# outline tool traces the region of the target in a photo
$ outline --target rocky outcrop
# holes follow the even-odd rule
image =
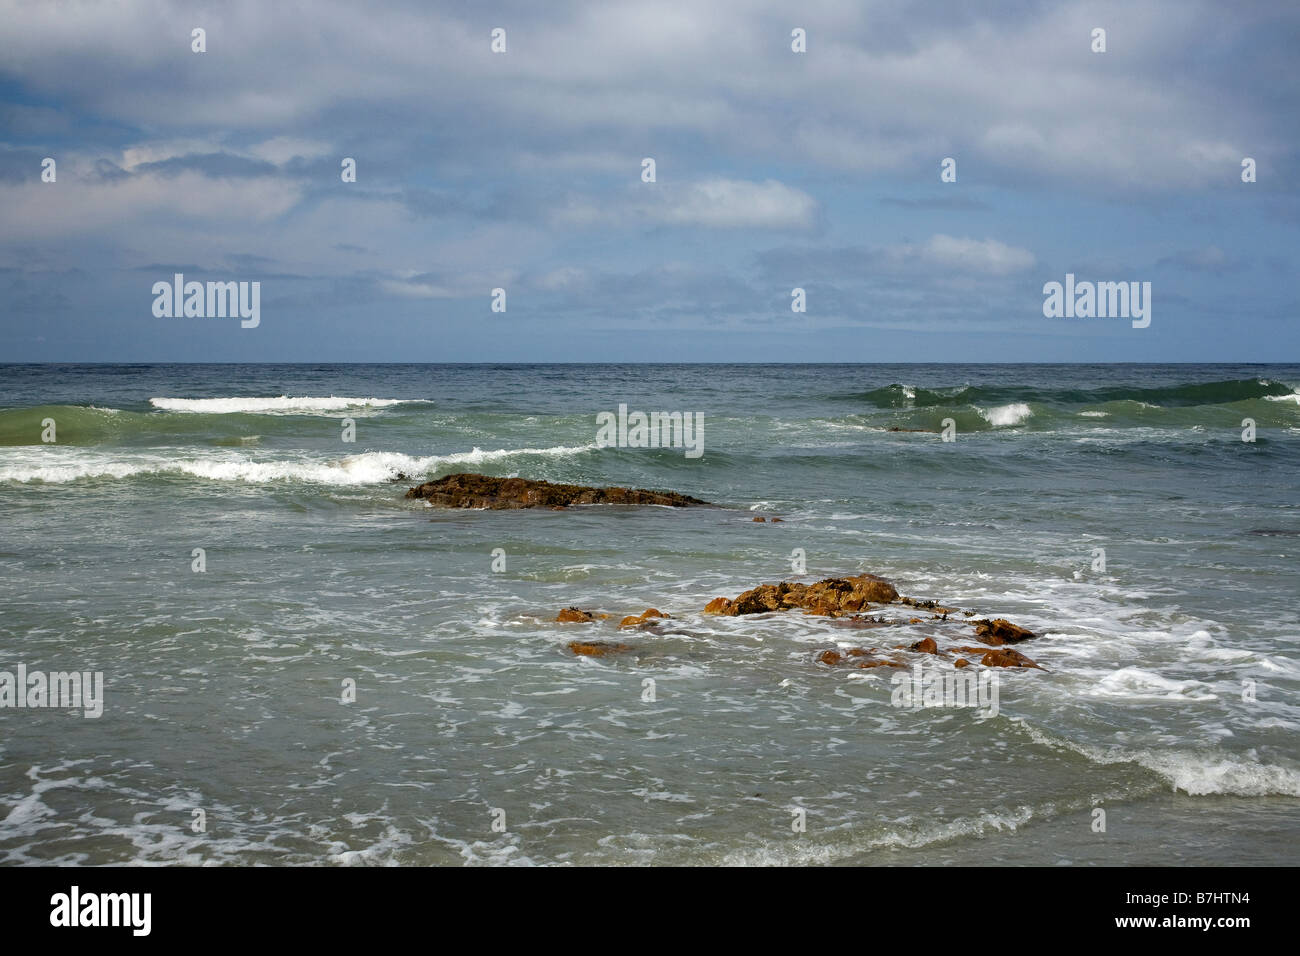
[[[1033,639],[1038,635],[1026,629],[1013,624],[1006,620],[1001,618],[992,620],[985,619],[972,622],[976,627],[976,638],[984,643],[995,646],[1018,643],[1025,640]]]
[[[1041,669],[1039,665],[1024,655],[1010,648],[998,648],[986,652],[980,662],[985,667],[1012,667]]]
[[[609,618],[607,614],[599,614],[582,610],[575,607],[570,607],[560,611],[555,621],[558,623],[589,623],[597,620]]]
[[[814,660],[831,668],[906,668],[917,664],[926,655],[949,661],[958,669],[974,665],[1045,670],[1037,662],[1006,646],[1037,637],[1035,633],[1001,618],[965,621],[948,617],[953,614],[974,614],[941,605],[936,601],[902,597],[888,580],[870,573],[825,579],[812,584],[785,582],[759,585],[733,598],[717,597],[707,603],[704,614],[737,616],[794,610],[835,619],[834,626],[850,629],[896,628],[904,643],[884,645],[880,648],[839,647],[818,651]],[[657,624],[672,617],[656,608],[648,608],[639,614],[616,618],[620,630],[636,629],[653,638]],[[635,650],[627,645],[610,641],[581,640],[567,645],[573,653],[585,656],[603,656]],[[589,624],[610,618],[607,614],[570,607],[560,611],[555,622]],[[914,616],[907,608],[932,612],[925,617]],[[972,629],[979,645],[970,645]],[[871,614],[861,613],[873,607],[879,609]]]
[[[504,510],[541,507],[557,509],[580,504],[663,505],[676,507],[709,506],[709,502],[679,493],[615,487],[600,488],[519,478],[501,478],[469,473],[447,476],[409,489],[405,497],[425,500],[436,507]]]
[[[865,574],[841,578],[829,578],[812,585],[787,582],[763,585],[745,592],[734,599],[714,598],[706,607],[704,612],[732,616],[801,608],[808,613],[833,617],[864,610],[872,603],[882,604],[894,601],[899,595],[888,581],[875,575]]]

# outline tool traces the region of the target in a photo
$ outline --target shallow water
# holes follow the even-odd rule
[[[0,709],[0,861],[7,863],[867,863],[1295,864],[1300,800],[1296,558],[1300,553],[1300,366],[303,366],[0,366],[0,669],[103,671],[104,716],[62,710]],[[797,613],[733,618],[700,615],[708,600],[776,580],[811,580],[866,571],[889,577],[902,593],[1013,620],[1044,635],[1021,648],[1048,670],[999,670],[999,713],[891,707],[891,671],[831,669],[813,660],[821,649],[862,644],[865,632]],[[676,490],[724,505],[722,509],[584,507],[567,511],[444,512],[402,498],[410,483],[459,471]],[[705,450],[597,447],[596,413],[629,409],[702,413]],[[656,606],[674,616],[652,633],[550,623],[569,604],[622,616]],[[602,659],[576,658],[565,645],[577,636],[628,642],[634,652]],[[940,430],[952,418],[957,441],[888,427]],[[56,420],[57,443],[41,442],[44,419]],[[344,680],[356,681],[356,703],[340,703]],[[1241,441],[1243,418],[1257,422],[1256,442]],[[206,571],[191,571],[193,548],[205,549]],[[356,442],[342,442],[344,418],[355,422]],[[796,548],[806,554],[806,574],[791,570]],[[1106,810],[1106,832],[1094,832],[1095,807]],[[807,832],[791,832],[800,807]]]

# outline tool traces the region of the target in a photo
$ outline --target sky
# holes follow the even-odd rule
[[[1278,2],[945,2],[661,0],[622,3],[520,2],[0,2],[0,362],[1292,362],[1300,360],[1300,148],[1300,5]],[[188,281],[260,282],[260,319],[155,316],[153,286],[178,272]],[[1075,281],[1151,283],[1151,321],[1044,316],[1045,283]],[[492,311],[493,289],[505,289],[505,312]],[[793,289],[803,288],[806,312],[792,311]],[[941,180],[943,160],[955,160],[955,182]],[[1243,182],[1243,159],[1254,159],[1255,182]],[[355,160],[355,182],[344,182],[343,160]],[[643,181],[644,159],[655,160],[654,182]]]

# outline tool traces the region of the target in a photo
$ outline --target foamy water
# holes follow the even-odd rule
[[[12,371],[0,378],[0,666],[104,671],[104,715],[0,708],[0,863],[436,865],[979,863],[1293,863],[1300,794],[1300,614],[1294,606],[1300,531],[1297,368],[1004,367],[241,367]],[[1045,669],[1000,671],[998,714],[891,706],[891,671],[829,668],[815,660],[824,648],[892,647],[916,635],[794,613],[729,618],[701,614],[706,602],[764,583],[862,572],[884,574],[905,594],[1012,620],[1042,635],[1020,647]],[[574,482],[678,490],[722,505],[715,509],[616,508],[448,513],[402,497],[417,481],[464,470]],[[702,412],[706,453],[596,446],[596,415],[626,403],[632,408]],[[565,646],[576,638],[628,643],[628,654],[577,658]],[[618,631],[617,620],[654,606],[673,616],[650,629]],[[597,625],[556,625],[556,612],[572,605],[613,615]],[[1104,839],[1090,828],[1098,806],[1113,823]],[[1244,416],[1259,422],[1259,442],[1240,441]],[[343,442],[339,417],[357,417],[356,442]],[[40,441],[44,418],[58,421],[59,442]],[[958,421],[955,443],[937,435],[945,417]]]

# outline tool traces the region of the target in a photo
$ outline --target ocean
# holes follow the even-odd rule
[[[102,715],[74,708],[0,706],[0,863],[433,865],[1140,864],[1295,865],[1300,838],[1300,574],[1300,365],[0,365],[0,671],[103,673]],[[702,614],[707,602],[765,584],[869,573],[889,579],[901,594],[1014,622],[1039,636],[1016,646],[1041,668],[997,668],[997,713],[966,706],[898,706],[896,669],[827,666],[823,650],[905,645],[927,630],[967,627],[929,614],[893,632],[793,611],[731,617]],[[719,508],[602,506],[520,510],[441,510],[404,496],[411,485],[458,472],[679,491]],[[598,443],[597,416],[620,408],[698,415],[702,451]],[[598,658],[571,652],[573,639],[623,643],[629,649]],[[618,619],[654,607],[672,616],[655,626],[618,629]],[[570,605],[613,615],[588,625],[554,622]],[[901,649],[908,666],[950,662]]]

